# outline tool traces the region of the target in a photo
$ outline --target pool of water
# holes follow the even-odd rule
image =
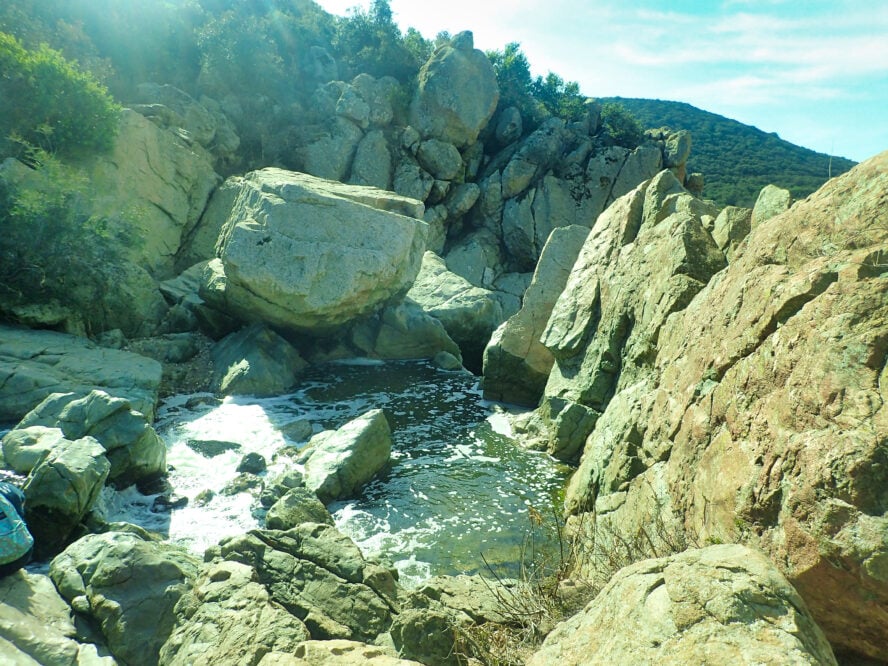
[[[289,438],[296,421],[309,421],[314,432],[337,427],[372,409],[383,408],[392,428],[393,448],[391,466],[365,488],[360,498],[330,505],[337,527],[355,541],[366,555],[388,559],[399,569],[403,583],[414,584],[432,575],[482,572],[492,566],[499,575],[515,575],[533,511],[550,515],[569,470],[548,456],[519,448],[511,438],[505,414],[482,399],[475,376],[442,371],[422,362],[329,364],[313,369],[294,393],[268,399],[228,398],[220,402],[205,396],[177,396],[160,405],[156,427],[167,444],[170,480],[176,494],[189,498],[187,506],[158,514],[150,511],[154,499],[131,490],[105,492],[106,513],[109,520],[127,520],[161,532],[198,553],[222,538],[260,526],[262,515],[255,497],[247,491],[230,495],[218,492],[237,476],[236,467],[245,453],[260,452],[269,462],[268,476],[294,464],[289,456],[275,455],[285,448],[305,444]],[[238,447],[204,455],[195,450],[194,439],[236,443]],[[212,498],[201,506],[198,499],[213,490]]]

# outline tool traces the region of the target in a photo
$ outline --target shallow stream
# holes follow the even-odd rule
[[[355,541],[366,555],[386,558],[398,568],[403,583],[411,586],[432,575],[484,572],[489,564],[500,575],[514,575],[530,526],[531,509],[550,516],[568,470],[546,455],[521,449],[510,439],[507,416],[481,398],[476,377],[464,373],[444,372],[422,362],[362,363],[333,364],[313,369],[294,393],[267,399],[228,398],[220,402],[208,396],[177,396],[162,403],[155,426],[167,444],[170,480],[175,494],[189,499],[187,505],[164,512],[151,511],[155,496],[143,496],[131,489],[119,493],[108,490],[104,496],[108,520],[126,520],[157,531],[199,553],[222,538],[261,526],[258,501],[248,492],[229,494],[219,492],[237,476],[236,467],[247,452],[261,453],[269,462],[268,477],[295,463],[280,453],[285,447],[305,445],[287,436],[311,426],[312,431],[335,428],[374,408],[383,408],[393,431],[392,466],[367,486],[359,499],[330,505],[337,527]],[[196,441],[217,443],[214,451],[195,445]],[[200,507],[199,497],[213,491],[212,498]]]

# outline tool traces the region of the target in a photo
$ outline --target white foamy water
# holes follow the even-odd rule
[[[263,513],[254,492],[224,493],[223,489],[237,477],[236,467],[246,453],[261,453],[270,464],[265,479],[294,464],[291,457],[279,455],[283,449],[304,444],[287,438],[288,425],[303,419],[311,423],[314,431],[338,427],[369,410],[383,407],[393,430],[392,466],[367,486],[360,498],[330,505],[338,528],[353,539],[367,556],[389,559],[398,569],[405,584],[414,584],[436,574],[480,571],[484,567],[480,554],[507,569],[516,559],[529,524],[528,507],[547,512],[567,471],[547,456],[518,449],[510,439],[507,418],[482,401],[475,379],[469,375],[439,371],[424,363],[371,363],[329,365],[315,370],[297,392],[269,399],[228,398],[220,402],[209,396],[177,396],[160,406],[156,428],[168,445],[169,480],[176,495],[189,499],[185,507],[158,513],[150,511],[155,497],[141,495],[134,490],[104,492],[107,520],[127,520],[158,532],[198,553],[222,539],[262,526]]]

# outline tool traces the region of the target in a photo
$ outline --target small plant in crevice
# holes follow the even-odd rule
[[[618,571],[638,561],[671,555],[696,546],[696,541],[666,519],[661,506],[657,505],[629,531],[608,517],[595,517],[592,513],[581,514],[566,521],[554,511],[551,517],[545,517],[531,506],[528,513],[529,526],[519,553],[520,572],[517,580],[502,580],[488,564],[489,589],[498,601],[502,622],[459,627],[457,650],[471,662],[492,666],[516,666],[525,662],[557,624],[578,612],[596,597]]]

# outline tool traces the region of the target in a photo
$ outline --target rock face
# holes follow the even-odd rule
[[[464,32],[455,36],[450,44],[440,47],[419,72],[418,87],[410,109],[410,123],[426,138],[432,138],[451,143],[460,148],[473,143],[494,113],[499,97],[499,92],[493,68],[489,60],[483,52],[474,48],[472,33]]]
[[[587,608],[556,628],[528,662],[528,666],[559,664],[567,666],[643,663],[670,664],[707,663],[827,665],[836,663],[829,645],[799,596],[764,555],[735,544],[688,551],[669,558],[646,560],[621,570]]]
[[[820,191],[751,231],[741,255],[703,289],[698,285],[673,302],[675,313],[659,325],[655,347],[620,344],[608,356],[601,353],[601,326],[594,337],[553,314],[549,329],[563,331],[548,342],[559,360],[566,350],[594,369],[577,397],[596,393],[596,376],[609,373],[612,396],[585,444],[583,459],[569,486],[565,500],[573,512],[591,511],[631,531],[655,502],[665,515],[675,515],[695,538],[746,542],[766,552],[801,595],[836,649],[888,660],[888,579],[884,565],[888,547],[885,380],[888,327],[888,284],[884,278],[888,234],[884,214],[888,196],[888,152],[827,183]],[[643,320],[637,314],[662,312],[665,302],[651,280],[638,288],[646,306],[631,319],[633,335]],[[583,305],[584,294],[605,293],[600,280],[569,287],[561,299]],[[593,320],[595,308],[575,309],[577,322],[586,311]],[[666,200],[651,183],[646,196]],[[549,385],[563,385],[555,369]]]
[[[128,399],[135,409],[149,418],[153,418],[162,372],[160,364],[155,361],[126,352],[99,347],[83,338],[47,331],[34,331],[0,326],[0,421],[17,421],[49,395],[56,392],[70,392],[87,393],[95,388],[101,388],[111,395]]]
[[[256,664],[268,653],[276,651],[292,653],[300,643],[311,637],[304,624],[277,602],[273,601],[267,588],[259,582],[255,571],[251,566],[231,561],[220,561],[205,565],[193,589],[181,598],[175,608],[177,619],[176,627],[160,650],[158,663],[163,666],[184,666],[194,664],[225,664],[229,663]]]
[[[426,239],[426,226],[421,220],[423,204],[372,188],[343,185],[280,169],[265,169],[248,174],[240,183],[241,189],[235,200],[217,246],[221,264],[201,292],[208,301],[248,321],[261,321],[299,331],[321,333],[379,309],[386,301],[405,292],[418,272]]]
[[[157,663],[159,652],[173,628],[175,617],[173,610],[177,602],[193,583],[198,567],[196,559],[174,546],[148,541],[133,533],[109,532],[85,536],[70,546],[51,562],[50,575],[60,593],[77,611],[90,617],[101,630],[112,653],[124,663]]]
[[[577,457],[599,417],[605,411],[619,384],[629,385],[648,378],[647,366],[661,328],[672,313],[683,308],[725,264],[725,258],[703,226],[702,215],[706,206],[686,193],[670,171],[664,171],[617,201],[601,215],[590,233],[571,272],[565,289],[556,303],[541,340],[556,359],[541,401],[540,413],[550,425],[550,454],[567,461]]]
[[[291,654],[271,653],[262,658],[259,666],[364,666],[420,666],[419,662],[402,659],[380,647],[340,639],[325,641],[307,641],[298,646]]]
[[[557,299],[563,290],[578,254],[589,233],[589,228],[574,225],[553,230],[543,250],[531,283],[524,295],[522,308],[496,330],[484,352],[483,377],[484,398],[536,408],[543,391],[555,358],[539,341]]]
[[[306,523],[285,532],[256,530],[246,535],[226,539],[207,553],[228,562],[237,562],[254,569],[254,578],[268,590],[272,602],[281,606],[303,623],[314,639],[339,639],[371,641],[388,629],[396,603],[396,584],[390,572],[364,560],[355,544],[328,525]]]
[[[93,204],[97,214],[107,216],[112,223],[112,232],[119,232],[127,241],[128,259],[158,277],[169,277],[184,236],[196,224],[219,177],[213,170],[211,157],[199,146],[188,146],[172,132],[160,128],[141,115],[131,110],[123,110],[114,151],[108,156],[97,156],[89,167],[89,176],[97,194]]]
[[[349,422],[335,431],[326,431],[312,437],[309,443],[312,453],[305,466],[305,485],[315,492],[320,500],[326,504],[334,500],[351,498],[388,463],[391,452],[391,431],[384,413],[377,409]]]
[[[28,573],[22,569],[0,580],[0,646],[0,650],[5,664],[39,664],[43,666],[113,666],[118,662],[110,656],[99,656],[105,653],[99,646],[85,641],[75,623],[71,608],[59,594],[47,576]]]

